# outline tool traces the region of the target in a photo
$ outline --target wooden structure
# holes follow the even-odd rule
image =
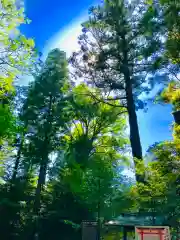
[[[143,226],[141,227],[148,226],[157,225],[161,226],[162,222],[161,218],[157,217],[152,218],[152,214],[151,213],[147,214],[148,213],[139,215],[139,213],[133,213],[135,214],[130,213],[132,214],[123,214],[114,220],[106,222],[103,223],[102,234],[106,240],[106,236],[114,236],[119,236],[117,239],[129,240],[134,239],[135,235],[135,227],[138,226]],[[82,224],[82,240],[97,240],[97,222],[95,221],[83,221]],[[155,239],[158,240],[170,240],[168,239]],[[147,240],[145,239],[136,239],[139,240]]]
[[[82,240],[96,240],[97,238],[97,222],[95,221],[83,221],[82,224]]]
[[[170,240],[170,234],[169,227],[161,226],[136,226],[135,228],[136,240]]]

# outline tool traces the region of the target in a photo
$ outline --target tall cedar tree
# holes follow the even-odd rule
[[[55,49],[49,53],[47,60],[41,74],[35,79],[35,81],[30,88],[26,103],[25,102],[24,109],[23,118],[26,126],[28,126],[28,130],[29,134],[28,138],[29,152],[29,157],[32,164],[39,166],[38,181],[35,195],[34,208],[34,213],[36,214],[39,212],[41,203],[41,196],[46,177],[47,168],[50,161],[49,154],[53,152],[59,145],[59,135],[61,132],[61,128],[64,124],[62,110],[64,106],[64,86],[66,85],[67,77],[67,64],[66,60],[65,53],[57,49]]]
[[[112,99],[120,99],[119,107],[126,107],[129,116],[130,138],[132,150],[132,154],[136,164],[136,159],[142,159],[142,150],[139,133],[136,109],[143,107],[143,102],[138,99],[142,92],[148,93],[154,85],[154,77],[147,78],[147,73],[151,73],[159,68],[161,61],[162,47],[161,37],[158,33],[160,25],[158,22],[158,13],[156,8],[147,5],[142,1],[110,0],[105,0],[101,6],[93,7],[90,10],[90,16],[88,21],[83,24],[82,34],[79,38],[80,50],[72,55],[70,61],[75,70],[74,76],[83,77],[91,84],[96,86],[104,91],[106,104],[111,104]],[[141,180],[137,174],[137,180]]]
[[[108,215],[110,208],[108,204],[110,196],[115,192],[113,184],[115,182],[113,178],[118,164],[123,164],[125,160],[123,154],[127,146],[127,141],[124,132],[126,125],[125,117],[121,113],[121,109],[107,105],[101,102],[99,103],[92,98],[90,94],[92,92],[98,96],[100,91],[97,89],[88,88],[84,83],[72,89],[72,94],[69,98],[68,104],[64,110],[68,117],[66,124],[67,130],[62,139],[61,149],[54,165],[54,169],[48,177],[50,180],[47,185],[49,201],[43,203],[43,213],[42,224],[40,232],[40,239],[48,238],[48,236],[53,236],[53,239],[58,239],[61,233],[61,239],[73,238],[80,237],[81,230],[77,229],[78,231],[73,230],[76,224],[80,225],[83,219],[90,220],[95,219],[97,211],[99,213],[98,218],[100,221],[100,216]],[[96,185],[100,174],[101,180],[101,185],[100,189]]]

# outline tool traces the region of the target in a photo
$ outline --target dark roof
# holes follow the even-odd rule
[[[112,220],[107,223],[109,225],[113,225],[130,226],[150,226],[155,225],[158,226],[162,225],[163,221],[163,218],[159,216],[156,216],[153,222],[152,216],[148,216],[148,213],[147,216],[140,216],[137,214],[131,214],[129,215],[122,215]],[[153,223],[154,221],[154,224]]]

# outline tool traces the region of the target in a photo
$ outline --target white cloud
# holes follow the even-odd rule
[[[46,58],[47,55],[49,51],[55,48],[60,48],[60,49],[65,51],[68,58],[73,53],[71,52],[77,51],[79,46],[78,45],[78,37],[81,33],[81,28],[82,30],[81,24],[87,20],[88,18],[88,14],[87,10],[91,5],[85,10],[84,10],[79,18],[73,20],[70,24],[65,26],[63,30],[62,28],[57,34],[47,41],[47,45],[45,47],[43,51],[44,58]],[[92,5],[92,6],[101,3],[101,0],[94,0],[94,2]]]
[[[55,48],[59,48],[64,51],[66,52],[68,58],[72,53],[73,51],[77,51],[79,47],[78,44],[78,37],[81,33],[81,28],[82,30],[81,24],[86,20],[86,16],[84,16],[80,18],[74,23],[72,23],[65,27],[65,28],[61,30],[54,36],[49,40],[43,51],[44,58],[45,57],[46,57],[49,51]]]
[[[73,51],[77,51],[79,46],[78,45],[78,36],[80,35],[81,31],[81,23],[83,23],[86,19],[85,13],[84,16],[78,19],[72,23],[67,26],[65,26],[65,28],[60,30],[57,34],[47,41],[47,43],[45,46],[45,47],[42,52],[43,52],[43,58],[41,59],[45,60],[48,54],[48,52],[55,48],[58,48],[66,52],[68,58],[72,53]],[[22,76],[17,83],[17,84],[28,85],[28,83],[34,79],[32,76]]]

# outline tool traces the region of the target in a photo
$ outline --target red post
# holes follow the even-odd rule
[[[163,234],[162,230],[159,230],[160,240],[165,240],[163,238]]]
[[[144,233],[143,230],[140,232],[141,236],[141,240],[144,240],[144,236],[143,238]]]
[[[164,229],[151,229],[153,230],[149,229],[138,229],[137,232],[139,233],[141,240],[144,240],[144,235],[153,234],[157,235],[159,236],[159,240],[165,240],[164,238],[166,234]]]

